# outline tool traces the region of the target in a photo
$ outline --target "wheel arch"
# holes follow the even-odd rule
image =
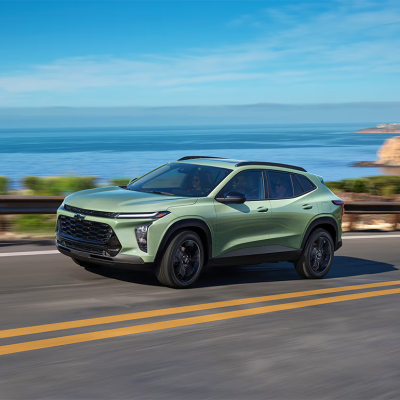
[[[312,232],[320,228],[324,229],[331,235],[334,245],[335,251],[338,246],[338,227],[337,223],[334,218],[330,217],[321,217],[312,221],[308,227],[302,241],[301,248],[303,250],[308,239]]]
[[[189,230],[193,231],[198,234],[203,244],[205,252],[204,262],[207,266],[208,261],[212,256],[212,238],[211,231],[208,225],[201,219],[191,218],[177,221],[168,228],[163,237],[161,241],[158,249],[156,254],[155,261],[157,264],[161,259],[163,254],[171,239],[180,231],[185,230]]]

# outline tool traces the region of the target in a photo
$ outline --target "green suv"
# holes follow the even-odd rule
[[[302,168],[290,165],[264,162],[252,162],[218,158],[193,156],[168,163],[138,178],[132,179],[127,186],[101,188],[81,191],[68,196],[58,210],[56,241],[59,251],[68,256],[81,266],[107,265],[134,268],[154,269],[161,284],[176,288],[184,288],[194,284],[204,266],[225,265],[237,265],[284,261],[293,262],[298,273],[305,278],[323,278],[330,269],[335,251],[341,247],[342,221],[344,202],[334,195],[324,184],[322,177],[307,172]]]

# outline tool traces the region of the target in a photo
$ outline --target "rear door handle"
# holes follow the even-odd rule
[[[304,209],[312,209],[313,207],[313,206],[309,204],[305,204],[301,207]]]
[[[267,212],[268,211],[268,207],[260,207],[256,210],[259,212]]]

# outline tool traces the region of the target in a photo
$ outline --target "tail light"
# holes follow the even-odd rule
[[[332,203],[336,205],[340,205],[342,208],[342,214],[343,216],[345,211],[344,208],[345,202],[342,200],[332,200]]]

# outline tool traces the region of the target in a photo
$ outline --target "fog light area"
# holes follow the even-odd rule
[[[151,224],[146,224],[148,225],[142,225],[135,228],[135,232],[137,240],[138,245],[141,251],[146,252],[147,252],[147,242],[148,230]]]

